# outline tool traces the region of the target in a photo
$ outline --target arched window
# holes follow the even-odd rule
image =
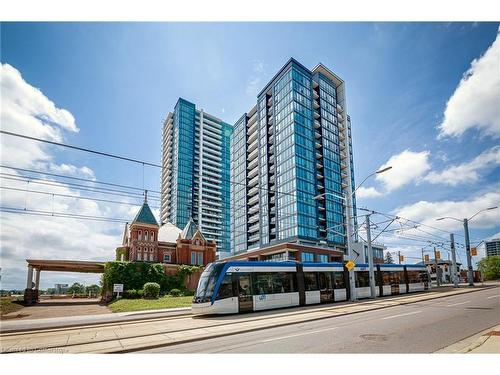
[[[138,239],[139,241],[142,240],[142,231],[140,230],[138,230]]]
[[[148,231],[145,231],[145,241],[148,241]]]
[[[154,233],[155,232],[151,231],[151,241],[154,241]]]

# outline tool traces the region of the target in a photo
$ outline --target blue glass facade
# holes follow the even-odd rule
[[[195,105],[183,99],[179,99],[174,109],[173,130],[173,158],[174,162],[172,170],[173,172],[172,197],[172,212],[171,217],[172,223],[178,227],[183,228],[187,223],[193,214],[193,172],[194,140],[195,114]]]
[[[343,116],[345,105],[344,82],[321,64],[311,71],[292,58],[264,88],[257,98],[257,106],[252,110],[256,115],[243,116],[235,125],[235,129],[241,128],[243,132],[236,131],[232,149],[233,165],[233,178],[237,177],[239,182],[243,181],[241,174],[246,172],[246,201],[243,197],[243,189],[233,187],[234,194],[232,204],[239,205],[245,202],[248,209],[246,213],[247,223],[243,222],[246,215],[233,208],[232,231],[247,227],[249,236],[233,234],[233,251],[237,253],[254,248],[257,243],[261,247],[282,242],[297,242],[324,246],[346,248],[346,222],[347,212],[343,198],[354,189],[352,150],[349,118]],[[255,188],[253,184],[257,171],[254,167],[255,141],[258,136],[258,201],[254,194]],[[246,146],[246,160],[240,147]],[[253,126],[252,118],[256,119]]]
[[[202,110],[197,110],[195,104],[183,99],[179,99],[172,113],[168,115],[164,125],[163,138],[163,159],[161,215],[162,221],[169,221],[180,228],[184,228],[191,217],[205,237],[216,242],[218,251],[220,256],[229,255],[230,249],[231,214],[230,167],[232,126],[206,113]]]

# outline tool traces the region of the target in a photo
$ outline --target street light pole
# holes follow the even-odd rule
[[[477,212],[469,218],[465,218],[462,220],[452,217],[442,217],[435,220],[439,221],[445,219],[452,219],[458,221],[463,222],[465,240],[466,244],[467,265],[468,267],[468,286],[474,286],[473,279],[473,273],[472,260],[470,248],[470,242],[469,235],[468,222],[480,213],[485,211],[497,209],[499,206],[489,207],[490,208],[483,209]]]
[[[366,214],[366,225],[367,247],[368,256],[369,272],[369,282],[370,286],[371,298],[376,298],[375,280],[374,267],[373,256],[373,252],[371,238],[370,215],[369,213],[367,216]]]
[[[467,260],[468,274],[468,285],[470,286],[474,286],[473,277],[473,273],[472,260],[470,246],[469,234],[468,223],[468,219],[464,217],[463,222],[464,230]]]
[[[452,257],[452,264],[453,270],[452,275],[453,277],[454,287],[457,288],[459,283],[457,272],[456,257],[456,253],[454,239],[454,234],[450,232],[450,238]]]

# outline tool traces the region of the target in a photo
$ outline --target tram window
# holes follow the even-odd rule
[[[330,272],[319,272],[319,286],[320,290],[331,289],[333,289],[332,282],[332,273]]]
[[[318,290],[317,280],[316,276],[317,276],[315,272],[306,272],[304,273],[305,289],[307,291]]]
[[[254,289],[257,294],[273,294],[295,292],[296,290],[296,285],[295,278],[292,273],[277,272],[275,273],[255,273],[253,278],[254,282]]]
[[[357,288],[368,287],[369,285],[369,272],[367,271],[359,271],[355,273],[356,277],[355,280],[356,286]]]
[[[271,274],[267,273],[255,273],[253,276],[253,290],[254,290],[256,294],[272,294],[273,290]]]
[[[393,272],[382,271],[382,277],[383,285],[391,285],[392,281],[392,276]]]
[[[334,285],[335,289],[344,289],[345,287],[345,283],[344,276],[343,272],[334,272]]]
[[[419,283],[423,280],[420,279],[420,272],[418,271],[407,271],[408,279],[408,283]]]
[[[220,285],[218,294],[217,299],[220,299],[229,298],[233,296],[231,275],[225,275]]]

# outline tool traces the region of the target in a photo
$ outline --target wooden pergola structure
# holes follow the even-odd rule
[[[65,260],[42,260],[26,259],[28,266],[28,272],[27,283],[24,295],[24,299],[27,304],[32,304],[38,301],[41,271],[77,272],[82,273],[103,273],[105,262],[87,261]],[[36,270],[35,279],[35,283],[33,283],[33,270]]]

